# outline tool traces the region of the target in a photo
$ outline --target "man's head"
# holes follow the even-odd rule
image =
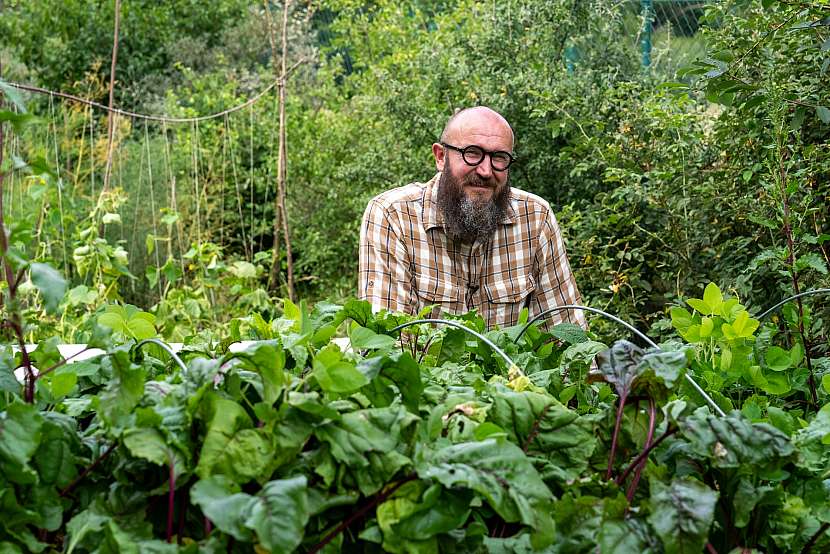
[[[444,217],[446,231],[451,238],[470,242],[492,236],[508,208],[510,192],[508,167],[511,159],[503,153],[512,155],[513,143],[513,133],[511,127],[501,115],[487,107],[475,107],[459,111],[447,122],[439,143],[432,144],[437,168],[441,173],[438,194],[438,203]],[[471,145],[480,149],[470,149]]]

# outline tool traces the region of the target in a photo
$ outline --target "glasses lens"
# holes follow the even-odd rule
[[[506,152],[498,151],[491,154],[492,165],[494,169],[501,170],[507,169],[507,168],[511,163],[512,160],[510,155]]]
[[[469,165],[478,165],[482,160],[484,156],[484,151],[480,147],[476,146],[468,146],[462,152],[464,161]]]

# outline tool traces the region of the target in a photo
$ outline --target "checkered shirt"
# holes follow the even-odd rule
[[[558,305],[581,304],[581,299],[566,256],[566,251],[558,225],[547,201],[533,194],[512,188],[509,211],[491,239],[470,244],[449,240],[443,229],[443,217],[437,205],[439,173],[426,183],[414,183],[384,192],[371,200],[364,214],[360,236],[358,295],[376,308],[416,315],[425,307],[435,305],[429,317],[438,317],[443,312],[460,314],[476,309],[490,328],[516,325],[521,309],[527,306],[531,316]],[[553,324],[569,321],[585,327],[584,311],[564,310],[551,314],[547,321]]]

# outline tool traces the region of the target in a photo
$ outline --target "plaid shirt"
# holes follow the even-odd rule
[[[537,195],[511,188],[510,209],[493,237],[483,242],[477,241],[471,245],[449,240],[443,229],[443,218],[437,204],[438,174],[426,183],[415,183],[384,192],[371,200],[364,214],[360,235],[359,280],[358,295],[378,309],[416,314],[426,306],[437,305],[429,317],[438,317],[443,311],[459,314],[476,309],[490,328],[516,325],[521,309],[527,306],[531,316],[558,305],[582,303],[568,262],[559,227],[548,203]],[[585,327],[584,312],[571,310],[552,313],[547,321],[555,324],[568,320]]]

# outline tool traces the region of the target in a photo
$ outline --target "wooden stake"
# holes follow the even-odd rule
[[[115,115],[112,110],[114,105],[114,88],[119,36],[121,0],[115,0],[114,34],[109,87],[108,137],[106,167],[105,172],[102,193],[108,191],[112,170],[112,155],[114,139],[115,119]]]
[[[271,271],[269,279],[269,288],[276,288],[279,265],[279,247],[280,221],[282,225],[282,233],[285,241],[287,268],[287,286],[289,299],[293,302],[295,293],[294,288],[293,263],[290,236],[290,230],[285,199],[286,195],[286,176],[287,154],[286,121],[285,101],[288,72],[286,68],[288,16],[291,0],[284,0],[283,9],[282,36],[282,53],[280,63],[280,70],[277,74],[276,61],[276,43],[270,16],[269,0],[264,0],[265,10],[267,20],[272,51],[272,62],[278,83],[279,134],[277,180],[277,194],[275,200],[274,242]]]

